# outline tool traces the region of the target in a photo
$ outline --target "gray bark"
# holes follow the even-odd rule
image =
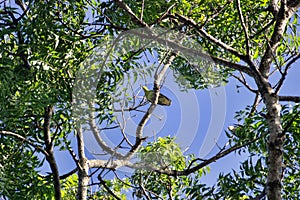
[[[78,122],[77,132],[77,140],[78,152],[79,160],[78,179],[78,186],[77,199],[80,200],[86,200],[87,198],[87,192],[89,180],[88,171],[89,170],[88,161],[86,157],[85,158],[84,143],[82,132],[82,130],[80,125]]]

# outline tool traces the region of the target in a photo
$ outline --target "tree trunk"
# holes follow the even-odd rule
[[[81,165],[82,169],[79,170],[78,175],[79,179],[78,184],[78,195],[77,199],[80,200],[86,200],[87,198],[87,186],[89,182],[88,169],[87,160],[84,160],[85,164],[84,165],[81,161]]]
[[[268,112],[267,117],[268,117],[267,121],[269,128],[270,133],[268,143],[268,148],[269,156],[267,160],[268,169],[269,169],[268,173],[267,182],[267,193],[268,199],[273,200],[281,200],[281,189],[282,189],[281,185],[282,173],[283,151],[284,138],[284,134],[282,134],[282,129],[280,115],[281,107],[278,102],[277,98],[271,96],[270,103],[266,103]]]
[[[78,186],[77,199],[80,200],[86,200],[87,198],[87,190],[89,181],[88,170],[89,170],[88,161],[86,157],[85,158],[84,143],[82,132],[82,129],[80,123],[77,123],[77,127],[78,126],[76,130],[77,132],[77,143],[78,147],[79,163],[78,169],[79,167],[78,174]]]
[[[60,200],[61,198],[61,187],[59,173],[58,169],[54,155],[53,151],[51,150],[46,152],[50,155],[46,157],[46,159],[48,162],[50,166],[51,170],[53,174],[54,190],[55,196],[55,200]]]
[[[281,200],[281,193],[282,185],[281,187],[282,174],[283,152],[284,139],[285,139],[282,128],[281,123],[281,119],[280,114],[281,110],[281,106],[279,103],[278,97],[273,90],[267,81],[263,81],[263,87],[260,87],[261,94],[264,100],[266,106],[267,112],[266,119],[268,124],[269,130],[269,135],[267,147],[268,147],[268,156],[267,160],[268,172],[266,187],[266,191],[268,199],[273,200]]]
[[[51,134],[50,129],[51,119],[53,112],[53,107],[51,106],[49,106],[44,108],[45,110],[43,133],[44,133],[44,140],[46,148],[46,152],[48,153],[48,156],[46,156],[46,160],[47,160],[49,164],[53,175],[54,189],[55,196],[55,200],[60,200],[61,198],[61,187],[59,173],[56,161],[54,154],[53,147],[53,142],[51,138]]]

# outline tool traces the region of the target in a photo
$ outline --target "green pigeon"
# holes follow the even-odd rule
[[[161,105],[166,106],[170,106],[171,104],[171,100],[167,97],[164,95],[160,93],[158,99],[158,104]],[[154,91],[152,90],[150,90],[146,87],[148,86],[144,86],[141,88],[143,88],[146,98],[146,99],[152,103],[153,103]]]

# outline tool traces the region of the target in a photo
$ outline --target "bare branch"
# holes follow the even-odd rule
[[[284,82],[284,80],[285,80],[288,73],[288,71],[293,63],[295,63],[300,57],[300,53],[297,54],[297,55],[286,64],[285,69],[282,74],[282,76],[278,82],[275,87],[276,87],[275,93],[278,94],[278,93]]]
[[[246,81],[242,73],[241,74],[242,78],[239,77],[233,74],[232,75],[232,76],[245,86],[248,90],[254,93],[257,93],[258,91],[252,88],[251,87]]]
[[[158,172],[164,174],[172,176],[185,176],[190,174],[204,167],[233,152],[246,146],[251,144],[265,136],[267,134],[262,134],[262,135],[252,140],[240,145],[236,145],[232,147],[225,150],[225,147],[221,149],[219,153],[212,157],[208,159],[194,159],[197,161],[201,160],[202,162],[194,167],[190,167],[191,165],[186,169],[181,171],[175,170],[164,169],[158,168],[148,164],[142,163],[131,163],[130,161],[126,160],[113,160],[110,162],[105,161],[107,160],[89,160],[89,166],[92,168],[97,168],[99,167],[109,169],[114,169],[114,170],[120,167],[125,166],[135,169],[141,169],[141,168]],[[196,161],[192,161],[193,164]]]
[[[159,86],[161,82],[166,71],[169,67],[175,58],[177,54],[173,53],[172,54],[168,59],[167,64],[166,62],[160,71],[156,73],[154,83],[154,89],[155,93],[154,97],[155,97],[154,101],[150,106],[138,125],[136,132],[136,140],[134,144],[126,155],[124,156],[115,152],[115,151],[106,145],[101,139],[95,123],[93,119],[93,114],[90,115],[90,126],[92,130],[99,145],[107,152],[108,152],[113,155],[117,154],[116,158],[119,158],[119,160],[112,160],[108,162],[104,160],[89,160],[89,165],[91,168],[98,167],[102,167],[108,169],[114,169],[118,168],[122,166],[131,165],[129,161],[135,154],[142,143],[142,142],[147,138],[143,137],[143,130],[145,125],[150,118],[156,106],[158,101],[159,91]]]
[[[117,158],[121,158],[125,157],[121,154],[116,151],[118,150],[115,150],[108,146],[105,141],[101,138],[100,133],[98,129],[95,121],[94,112],[90,112],[89,115],[89,124],[92,132],[98,144],[103,150],[111,155],[116,156]]]
[[[236,0],[237,7],[238,11],[239,18],[244,32],[245,37],[246,47],[247,56],[249,56],[249,60],[251,56],[250,53],[251,55],[250,50],[250,42],[248,33],[248,29],[245,23],[245,22],[242,11],[240,3],[240,0]]]
[[[287,0],[287,6],[292,9],[296,11],[296,9],[300,7],[300,1],[296,0]]]
[[[156,72],[154,79],[154,100],[153,102],[148,109],[146,113],[141,120],[136,130],[136,139],[135,143],[132,147],[130,151],[126,154],[125,158],[128,159],[130,159],[136,152],[140,146],[142,142],[147,138],[141,136],[143,136],[143,131],[144,127],[151,116],[158,102],[159,90],[160,89],[159,86],[166,71],[169,67],[175,58],[176,56],[174,52],[169,58],[168,61],[161,70],[158,74]]]
[[[107,160],[93,159],[92,160],[88,160],[88,164],[90,168],[103,168],[110,169],[114,170],[119,168],[123,166],[130,166],[134,165],[127,160],[112,160],[108,162]]]
[[[44,140],[46,146],[46,150],[47,152],[52,151],[53,151],[53,141],[51,139],[50,125],[53,112],[53,107],[51,106],[49,106],[45,108],[44,122],[43,126]]]
[[[72,148],[68,143],[67,141],[69,140],[67,138],[65,134],[63,137],[65,144],[67,147],[67,149],[74,161],[78,168],[81,169],[80,163],[79,160],[76,155]]]
[[[299,112],[296,112],[292,118],[292,120],[291,118],[285,126],[282,132],[282,136],[288,132],[288,130],[293,123],[295,119],[299,116],[300,112],[300,110],[297,111]]]
[[[77,167],[75,168],[69,172],[60,176],[61,181],[63,179],[65,179],[72,175],[78,171],[78,168]]]
[[[200,58],[204,60],[213,61],[217,64],[227,67],[231,69],[238,70],[243,72],[252,77],[254,77],[254,74],[258,72],[254,69],[256,69],[252,62],[248,62],[248,65],[249,63],[251,68],[250,68],[241,64],[236,63],[232,62],[229,60],[211,55],[202,51],[189,48],[186,47],[181,45],[177,42],[172,41],[161,37],[160,36],[165,34],[168,32],[165,32],[160,35],[156,35],[151,32],[151,34],[146,34],[142,33],[139,31],[132,30],[133,33],[142,37],[148,39],[152,42],[153,41],[159,42],[158,43],[166,45],[171,48],[175,51],[182,52],[187,52],[188,55],[191,56]],[[247,60],[248,60],[246,56],[245,58]],[[252,69],[253,67],[254,71]]]
[[[251,118],[249,117],[253,116],[254,112],[255,112],[258,105],[261,100],[260,97],[259,92],[257,92],[253,103],[252,106],[252,107],[249,113],[248,117]]]
[[[279,0],[272,0],[268,8],[275,17],[276,17],[279,11],[279,7],[278,4]]]
[[[205,38],[209,41],[220,47],[226,51],[234,55],[239,58],[243,61],[248,64],[250,68],[246,67],[241,67],[241,65],[234,64],[236,65],[232,66],[231,66],[227,63],[233,63],[229,61],[218,57],[210,56],[210,58],[214,60],[216,63],[225,65],[226,66],[233,69],[239,68],[239,70],[246,73],[251,76],[257,78],[255,79],[259,79],[260,75],[260,73],[255,65],[251,60],[248,55],[244,55],[238,52],[237,50],[226,44],[220,40],[207,33],[203,27],[201,27],[191,19],[188,18],[179,14],[175,14],[174,18],[175,17],[176,17],[181,21],[193,27],[201,36]]]
[[[266,196],[266,189],[264,188],[262,192],[260,194],[253,198],[250,198],[250,200],[260,200],[264,197]]]
[[[279,97],[279,101],[289,101],[293,102],[298,103],[300,102],[300,96],[277,96]]]
[[[124,139],[127,143],[129,145],[132,147],[133,146],[129,139],[128,138],[125,132],[126,127],[128,119],[125,119],[124,103],[126,100],[126,96],[125,94],[122,102],[120,102],[121,110],[122,122],[123,123],[119,122],[118,118],[116,118],[116,123],[118,124]],[[131,91],[132,93],[134,92],[132,87],[130,84]],[[135,99],[134,97],[134,101],[132,105],[133,107],[135,104]],[[127,87],[129,84],[128,82],[128,84]],[[120,144],[121,146],[121,143]]]
[[[259,30],[254,33],[254,34],[249,36],[250,39],[252,39],[256,37],[257,36],[261,35],[263,33],[267,33],[268,31],[268,30],[275,21],[275,18],[272,19],[274,20],[272,20],[267,24]],[[269,15],[271,14],[267,14],[267,16],[265,18],[266,20],[268,16]]]
[[[118,118],[116,118],[116,122],[118,125],[120,129],[123,136],[123,137],[129,146],[130,144],[131,148],[133,146],[126,135],[125,131],[126,127],[127,121],[125,118],[124,104],[123,106],[122,104],[121,109],[121,111],[123,126],[121,122],[119,122]],[[125,102],[125,97],[124,100]]]
[[[273,61],[274,59],[274,64],[276,67],[277,68],[273,70],[275,71],[269,72],[268,76],[270,76],[275,72],[276,72],[278,69],[281,74],[281,70],[280,65],[278,62],[277,57],[275,53],[276,52],[270,52],[271,58]],[[264,34],[264,39],[265,37],[267,47],[271,47],[270,45],[270,41],[268,37],[265,35]]]
[[[140,21],[144,22],[143,21],[143,17],[144,9],[145,0],[142,0],[142,5],[141,12]]]
[[[25,13],[26,8],[25,4],[21,1],[23,0],[15,0],[15,3],[20,6],[20,7]]]
[[[223,66],[227,67],[231,69],[237,70],[243,72],[252,77],[254,77],[254,74],[252,70],[246,66],[240,64],[234,63],[228,60],[221,58],[213,56],[211,56],[211,59],[217,64],[219,64]]]
[[[141,183],[139,184],[142,191],[147,200],[151,200],[151,197],[148,195],[146,190],[143,184]],[[158,196],[158,195],[157,194],[157,196]]]

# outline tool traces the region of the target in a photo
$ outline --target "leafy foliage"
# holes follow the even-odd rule
[[[13,132],[27,139],[22,141],[10,136],[0,134],[0,193],[0,197],[12,199],[52,199],[54,195],[52,174],[45,176],[41,175],[39,169],[44,163],[45,158],[41,158],[38,149],[27,143],[31,143],[50,152],[53,147],[72,152],[71,143],[67,138],[75,130],[72,106],[74,106],[74,90],[77,89],[79,94],[86,98],[84,91],[92,93],[92,101],[96,108],[96,118],[101,126],[106,127],[117,121],[114,115],[114,104],[124,104],[131,111],[136,109],[134,96],[127,92],[128,88],[119,88],[124,82],[133,83],[147,75],[153,76],[154,67],[143,68],[149,65],[146,61],[149,54],[154,55],[159,63],[165,64],[164,58],[166,50],[163,44],[156,43],[145,47],[141,38],[122,39],[123,45],[108,46],[106,50],[115,52],[109,55],[110,63],[102,62],[106,59],[100,55],[86,72],[82,63],[103,43],[110,43],[121,32],[147,26],[157,28],[156,34],[161,35],[166,30],[170,30],[170,34],[166,34],[168,39],[186,48],[212,55],[209,60],[195,59],[192,53],[176,55],[171,67],[177,82],[182,89],[204,89],[226,84],[230,75],[236,75],[234,69],[230,66],[225,67],[217,62],[225,59],[233,64],[246,62],[251,59],[253,65],[259,63],[272,42],[270,40],[276,25],[277,13],[270,8],[270,1],[262,0],[257,1],[205,0],[188,1],[184,0],[134,1],[81,1],[18,1],[14,4],[6,1],[0,2],[0,131],[5,130]],[[237,123],[232,130],[226,132],[230,147],[247,144],[235,152],[239,154],[246,154],[247,158],[241,164],[239,169],[227,174],[221,173],[216,184],[210,187],[201,182],[201,177],[208,169],[202,169],[188,176],[170,176],[143,168],[137,169],[131,177],[120,179],[100,179],[95,192],[90,186],[89,197],[95,199],[115,199],[115,196],[125,199],[128,192],[135,198],[154,199],[164,198],[177,199],[241,199],[254,198],[265,193],[265,188],[269,161],[268,142],[270,135],[270,128],[267,122],[269,115],[267,108],[260,109],[249,106],[236,114]],[[300,127],[300,113],[298,103],[290,106],[282,105],[281,122],[285,136],[284,151],[284,169],[282,173],[283,199],[300,199],[299,187]],[[183,170],[196,164],[194,155],[184,155],[172,137],[166,137],[150,142],[139,150],[138,157],[142,164],[160,169]],[[299,12],[295,12],[283,34],[283,39],[278,42],[276,50],[271,53],[274,74],[281,76],[283,82],[291,65],[290,61],[299,56]],[[62,198],[67,199],[75,199],[79,179],[75,174],[62,181]],[[45,121],[47,117],[45,111],[50,105],[54,108],[50,123],[51,149],[46,143]],[[269,84],[274,88],[281,85],[280,81]],[[214,37],[214,41],[204,38],[205,33]],[[79,99],[78,106],[85,106]],[[187,36],[179,40],[180,34]],[[242,24],[240,14],[244,16]],[[79,84],[78,88],[73,86]]]
[[[53,187],[51,183],[51,178],[46,178],[40,176],[37,169],[41,166],[42,162],[34,155],[34,151],[25,144],[18,142],[6,137],[0,135],[0,155],[1,159],[0,164],[0,195],[11,199],[52,199],[53,193]]]
[[[145,169],[140,169],[136,170],[134,174],[131,178],[131,182],[135,187],[133,194],[133,196],[140,198],[144,196],[153,199],[158,199],[159,196],[165,199],[169,198],[180,199],[184,196],[188,196],[189,189],[187,189],[193,181],[197,183],[200,178],[209,168],[201,169],[191,176],[170,177],[170,176],[149,170]],[[157,142],[152,142],[140,149],[139,157],[142,163],[156,167],[164,169],[166,168],[176,170],[182,170],[186,168],[194,157],[193,155],[184,156],[178,144],[175,143],[174,138],[168,137],[163,138],[158,138]]]
[[[75,200],[76,198],[77,190],[78,176],[75,174],[74,174],[63,180],[62,189],[62,199],[69,200]]]

